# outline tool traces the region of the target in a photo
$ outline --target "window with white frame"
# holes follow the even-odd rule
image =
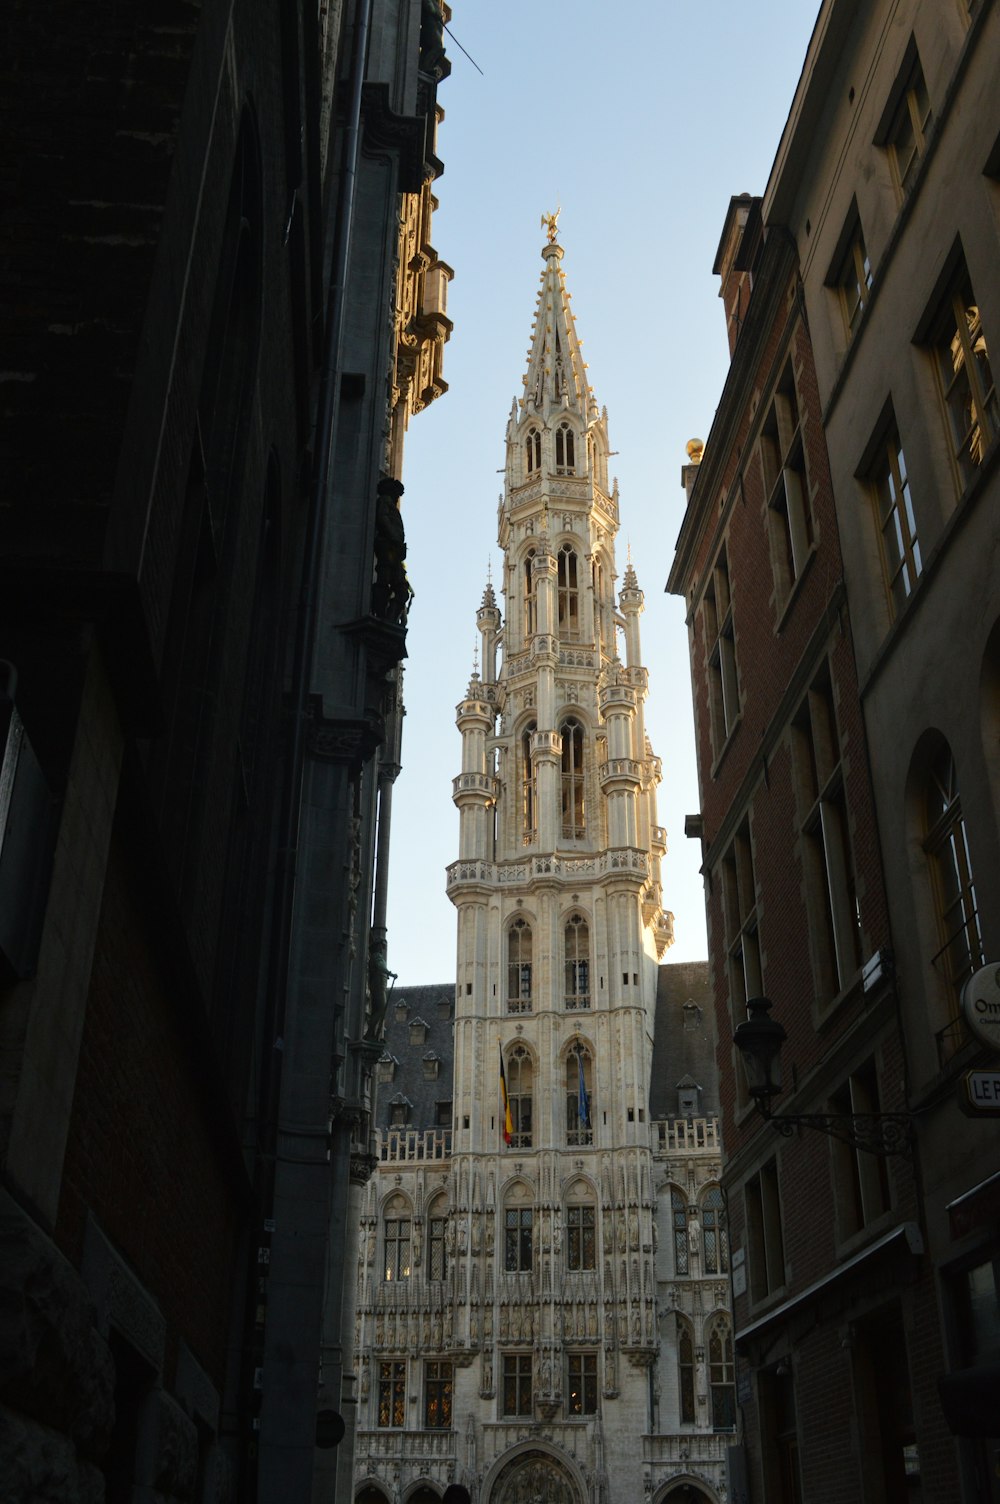
[[[736,724],[740,710],[733,613],[727,553],[724,547],[720,552],[706,586],[703,607],[703,613],[709,685],[709,706],[713,747],[716,757],[720,754]]]
[[[980,309],[964,259],[960,258],[948,288],[927,328],[926,341],[934,356],[942,402],[944,407],[960,491],[970,483],[983,463],[989,446],[1000,429],[1000,409]]]
[[[904,59],[903,68],[897,80],[875,139],[875,144],[886,149],[891,163],[894,182],[901,203],[913,183],[920,160],[923,155],[932,120],[932,110],[920,60],[912,38]]]
[[[728,1235],[725,1220],[725,1211],[722,1190],[717,1184],[706,1188],[701,1201],[701,1213],[703,1248],[703,1266],[705,1274],[720,1274],[728,1271],[729,1265]]]
[[[523,918],[517,916],[508,928],[508,960],[507,1011],[512,1013],[532,1011],[532,929]]]
[[[582,725],[571,716],[563,722],[559,729],[562,742],[561,759],[561,780],[562,836],[568,839],[579,839],[585,837],[585,781],[584,758],[585,739]]]
[[[784,368],[762,428],[759,443],[760,458],[767,501],[772,561],[779,607],[784,603],[804,569],[812,550],[814,533],[799,407],[791,361]]]
[[[564,927],[564,1005],[567,1010],[589,1009],[591,1004],[590,987],[590,953],[589,928],[583,915],[577,912],[570,915]]]
[[[525,1046],[516,1043],[507,1054],[505,1071],[508,1091],[508,1100],[512,1125],[511,1147],[530,1148],[532,1144],[533,1068],[530,1054]]]
[[[914,589],[923,567],[905,456],[894,417],[890,417],[867,472],[874,505],[887,595],[892,616],[897,615]]]

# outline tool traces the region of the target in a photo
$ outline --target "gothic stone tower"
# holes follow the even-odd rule
[[[422,1466],[430,1500],[450,1477],[459,1479],[482,1504],[613,1504],[670,1498],[669,1487],[699,1483],[684,1498],[717,1500],[722,1449],[710,1435],[694,1453],[659,1432],[696,1423],[694,1346],[688,1358],[690,1396],[679,1397],[680,1276],[700,1274],[685,1209],[719,1170],[714,1123],[695,1119],[697,1085],[673,1122],[652,1122],[650,1095],[658,989],[673,922],[662,906],[659,863],[667,845],[654,808],[660,769],[643,729],[647,674],[640,655],[641,590],[630,562],[615,601],[618,485],[609,485],[607,418],[590,391],[561,266],[563,255],[551,223],[523,393],[507,426],[505,487],[499,510],[505,619],[488,584],[477,616],[482,662],[457,710],[463,763],[452,789],[460,814],[460,855],[447,874],[458,930],[449,1128],[415,1134],[403,1128],[421,1088],[395,1092],[366,1211],[369,1233],[361,1273],[359,1350],[375,1348],[363,1365],[359,1399],[374,1423],[358,1439],[357,1500],[410,1499]],[[398,999],[393,1010],[432,1070],[442,1029]],[[717,1281],[689,1302],[700,1318],[725,1307],[728,1291]],[[388,1034],[382,1081],[392,1081],[405,1053]],[[404,1433],[415,1421],[426,1433],[422,1460]],[[716,1277],[724,1269],[721,1229],[713,1231]],[[704,1224],[718,1227],[718,1188]],[[404,1353],[425,1354],[422,1372]],[[692,1474],[688,1456],[710,1462]]]

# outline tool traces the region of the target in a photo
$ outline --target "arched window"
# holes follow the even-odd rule
[[[427,1276],[430,1281],[443,1281],[447,1276],[448,1269],[447,1258],[447,1204],[444,1198],[440,1197],[432,1204],[428,1216],[428,1251]]]
[[[558,599],[557,603],[559,637],[564,640],[574,641],[579,639],[579,610],[578,561],[576,551],[569,545],[565,545],[559,549],[557,564]]]
[[[589,1053],[580,1042],[576,1042],[569,1051],[566,1062],[566,1116],[568,1145],[588,1145],[593,1143],[592,1065]]]
[[[537,728],[533,721],[524,731],[521,738],[521,770],[522,838],[525,845],[533,843],[537,837],[535,775],[531,757],[531,743],[532,737]]]
[[[562,739],[561,774],[562,832],[564,838],[575,839],[585,836],[584,768],[584,738],[582,725],[571,717],[560,726],[560,734]]]
[[[555,436],[555,460],[557,473],[563,474],[575,472],[575,438],[573,430],[568,423],[564,422],[558,426]]]
[[[704,1272],[708,1274],[718,1274],[726,1272],[729,1266],[728,1235],[724,1220],[724,1203],[720,1186],[712,1185],[704,1194],[701,1205],[701,1214],[703,1241]]]
[[[687,1322],[678,1317],[680,1325],[678,1345],[679,1417],[681,1424],[695,1424],[695,1401],[694,1344],[691,1330]]]
[[[506,1205],[504,1213],[504,1270],[509,1273],[530,1272],[532,1268],[533,1242],[533,1210],[530,1204],[524,1204],[523,1197],[525,1193],[519,1188],[516,1204],[510,1203]]]
[[[508,1012],[530,1012],[532,1005],[532,930],[523,918],[518,917],[511,925],[508,934]]]
[[[511,1140],[511,1147],[530,1148],[532,1144],[532,1106],[533,1072],[531,1056],[524,1045],[515,1045],[507,1057],[506,1072],[509,1105],[513,1130]]]
[[[403,1196],[395,1195],[387,1202],[383,1223],[384,1254],[383,1277],[386,1282],[396,1282],[409,1279],[411,1271],[411,1237],[412,1231],[411,1208]]]
[[[593,558],[592,572],[594,623],[596,639],[603,654],[613,656],[615,647],[614,630],[609,598],[608,573],[602,557],[598,555]]]
[[[526,473],[530,475],[541,468],[541,439],[539,429],[533,428],[527,432],[525,443]]]
[[[674,1187],[671,1191],[671,1207],[672,1237],[674,1253],[674,1273],[679,1276],[688,1274],[687,1202],[682,1192]]]
[[[567,1010],[590,1009],[589,963],[589,929],[585,919],[577,912],[568,918],[564,932],[565,964],[565,1006]]]
[[[533,568],[535,553],[533,549],[526,555],[523,566],[524,594],[524,634],[526,644],[536,631],[536,601]]]
[[[579,1182],[570,1190],[566,1213],[566,1268],[571,1272],[596,1269],[596,1208],[584,1183]]]
[[[730,1431],[734,1429],[736,1420],[735,1401],[733,1347],[731,1331],[726,1317],[717,1316],[709,1327],[707,1346],[712,1425],[715,1431]]]
[[[984,960],[980,923],[965,821],[962,812],[954,760],[950,747],[942,740],[928,768],[925,795],[925,823],[924,848],[931,870],[941,943],[932,960],[947,988],[951,1020],[958,1022],[961,987]]]

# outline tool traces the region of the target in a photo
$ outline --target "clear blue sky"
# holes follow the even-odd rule
[[[542,261],[540,215],[559,207],[563,264],[596,399],[606,406],[620,492],[619,576],[629,542],[645,600],[641,648],[651,676],[646,729],[665,770],[657,807],[670,844],[663,866],[665,905],[675,913],[676,942],[667,959],[704,958],[706,942],[699,846],[683,837],[684,816],[699,809],[684,604],[663,592],[684,510],[679,476],[689,438],[707,436],[729,364],[725,325],[712,265],[731,194],[763,191],[793,95],[817,11],[816,0],[645,1],[614,7],[600,0],[570,4],[455,0],[450,30],[483,71],[482,76],[447,37],[453,73],[438,91],[446,115],[437,140],[444,167],[432,237],[439,256],[455,269],[447,310],[456,327],[444,355],[449,392],[410,424],[404,462],[408,571],[415,593],[409,627],[402,762],[394,796],[388,959],[402,986],[451,980],[455,972],[455,912],[444,893],[444,869],[458,854],[458,815],[451,801],[451,779],[460,771],[461,747],[453,713],[467,686],[477,639],[475,621],[490,560],[500,579],[496,524],[507,415],[521,385]]]

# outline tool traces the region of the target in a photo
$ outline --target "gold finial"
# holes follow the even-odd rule
[[[704,448],[704,444],[702,440],[698,438],[693,438],[686,444],[686,451],[689,461],[692,465],[696,465],[700,464],[703,454]]]
[[[541,226],[546,229],[548,243],[553,244],[556,242],[558,221],[561,210],[561,206],[552,214],[548,214],[543,213],[541,217]]]

